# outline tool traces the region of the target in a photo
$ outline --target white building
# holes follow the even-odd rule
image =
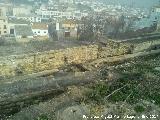
[[[8,20],[6,16],[6,12],[5,9],[1,8],[0,9],[0,36],[3,35],[9,34],[7,33],[9,32],[8,25]]]
[[[74,2],[74,0],[59,0],[60,3],[64,3],[73,4]]]
[[[13,16],[26,15],[31,14],[32,7],[28,6],[17,6],[13,8]]]
[[[32,29],[34,36],[38,36],[43,37],[44,36],[48,37],[48,25],[44,23],[32,23]]]
[[[28,21],[32,23],[37,22],[41,22],[41,20],[42,20],[40,16],[34,15],[19,15],[15,17],[18,19],[22,19]]]
[[[56,11],[44,9],[38,9],[36,12],[37,15],[42,17],[42,19],[44,19],[55,18],[53,19],[61,18],[74,19],[72,18],[81,19],[83,17],[88,16],[88,13],[86,12],[83,13],[79,11],[63,11],[65,12],[60,11]]]

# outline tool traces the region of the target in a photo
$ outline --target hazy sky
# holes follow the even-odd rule
[[[147,8],[152,6],[158,4],[160,0],[102,0],[105,2],[111,4],[115,4],[119,3],[123,5],[126,5],[138,7],[143,7]]]

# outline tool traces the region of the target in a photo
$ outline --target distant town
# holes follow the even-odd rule
[[[119,5],[113,5],[105,4],[101,2],[93,0],[29,0],[24,2],[23,0],[1,0],[0,7],[0,26],[1,24],[0,35],[2,37],[9,38],[13,38],[17,41],[23,41],[22,37],[23,38],[28,41],[32,39],[39,40],[46,40],[50,39],[54,40],[75,39],[85,40],[94,39],[98,40],[100,36],[105,36],[119,39],[124,38],[132,37],[137,34],[149,33],[157,31],[160,29],[159,25],[160,19],[160,6],[154,6],[148,10],[145,9]]]

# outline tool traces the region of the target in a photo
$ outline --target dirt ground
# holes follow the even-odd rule
[[[18,42],[8,43],[1,45],[0,46],[0,56],[7,56],[12,55],[25,54],[30,53],[41,52],[51,50],[58,49],[62,49],[66,48],[71,47],[82,45],[88,44],[89,43],[85,43],[75,40],[70,40],[72,41],[66,40],[61,41],[63,40],[59,41],[31,41],[27,43],[20,43]]]

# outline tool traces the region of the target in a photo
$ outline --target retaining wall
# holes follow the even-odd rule
[[[16,56],[1,57],[0,60],[0,76],[12,76],[24,74],[29,74],[39,72],[46,70],[57,69],[66,64],[77,63],[75,64],[86,62],[92,60],[97,59],[98,49],[98,45],[90,45],[86,46],[82,46],[64,49],[47,51],[45,52],[41,52],[34,54],[14,55]]]

